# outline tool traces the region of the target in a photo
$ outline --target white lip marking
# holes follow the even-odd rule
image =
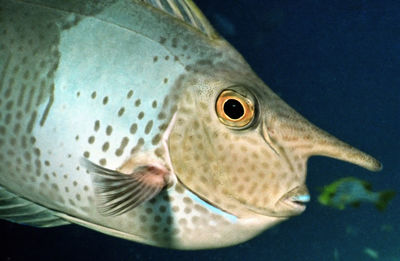
[[[293,201],[297,201],[303,203],[309,202],[310,200],[310,195],[304,194],[306,195],[300,195],[294,196],[290,199]]]
[[[172,162],[170,156],[168,145],[167,143],[173,127],[176,121],[177,112],[175,112],[171,119],[170,123],[169,124],[162,137],[162,142],[164,150],[166,154],[166,162],[169,167],[169,168],[171,171],[171,175],[169,176],[171,179],[169,183],[171,184],[168,189],[172,189],[177,182],[178,181],[175,173],[173,167]]]

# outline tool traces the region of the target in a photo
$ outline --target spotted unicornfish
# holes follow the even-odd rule
[[[307,159],[313,155],[323,155],[351,162],[371,170],[378,170],[382,167],[377,160],[342,142],[311,124],[286,104],[257,77],[239,53],[216,32],[191,0],[121,0],[89,1],[0,0],[0,218],[41,228],[76,223],[115,236],[156,246],[184,249],[216,248],[239,243],[249,239],[275,224],[302,212],[309,197],[305,183]]]

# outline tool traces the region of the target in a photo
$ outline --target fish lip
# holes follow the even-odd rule
[[[307,204],[310,200],[310,196],[307,189],[305,185],[300,185],[302,186],[297,186],[286,193],[278,200],[277,204],[282,204],[289,208],[289,211],[293,214],[291,215],[296,215],[301,213],[305,211],[306,207],[306,202]]]
[[[293,188],[287,192],[278,200],[275,202],[274,209],[262,208],[256,206],[252,206],[247,204],[243,204],[251,211],[263,215],[272,217],[283,218],[287,218],[298,215],[305,211],[306,207],[306,203],[310,201],[310,196],[307,189],[305,185],[300,185]]]

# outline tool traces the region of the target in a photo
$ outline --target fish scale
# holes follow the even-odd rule
[[[379,162],[322,131],[300,116],[268,88],[255,74],[236,50],[217,34],[192,1],[181,0],[167,1],[130,1],[126,0],[73,2],[35,0],[26,2],[1,0],[0,17],[0,159],[0,197],[14,199],[0,201],[5,207],[0,217],[11,221],[40,226],[52,226],[75,223],[115,236],[157,246],[182,249],[216,248],[239,243],[288,218],[304,211],[303,203],[310,200],[305,186],[306,162],[309,156],[321,154],[349,161],[374,170],[381,168]],[[252,107],[242,109],[252,117],[239,129],[242,120],[229,118],[225,109],[219,110],[218,102],[226,90],[243,106],[249,103]],[[18,208],[22,203],[26,208]]]

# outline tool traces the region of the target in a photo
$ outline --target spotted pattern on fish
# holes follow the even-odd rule
[[[351,161],[371,169],[379,169],[379,163],[372,158],[341,142],[315,127],[289,107],[258,78],[244,60],[228,43],[215,35],[211,38],[165,12],[160,12],[147,2],[126,0],[104,1],[55,1],[33,0],[28,2],[0,0],[0,186],[7,191],[48,209],[60,218],[116,236],[158,246],[187,249],[222,247],[242,242],[294,214],[292,206],[279,204],[281,198],[307,194],[304,185],[308,156],[321,154]],[[94,172],[82,165],[82,158],[103,167],[129,176],[141,165],[161,166],[167,170],[171,181],[157,196],[120,215],[103,215],[99,210],[99,197],[93,181]],[[215,113],[215,104],[220,92],[230,87],[257,101],[254,125],[242,130],[234,130],[222,125]]]
[[[42,126],[46,124],[47,117],[54,101],[54,73],[58,65],[59,53],[56,48],[59,40],[57,33],[57,28],[54,22],[60,18],[55,14],[49,14],[45,17],[37,18],[42,12],[36,9],[19,8],[11,10],[14,15],[5,15],[9,12],[4,5],[0,11],[2,30],[0,40],[1,65],[0,88],[1,97],[0,106],[1,129],[0,138],[1,149],[0,156],[2,174],[0,179],[11,178],[21,185],[23,189],[35,191],[48,185],[51,178],[54,174],[43,171],[44,160],[46,152],[41,150],[36,144],[36,138],[32,131],[35,125]],[[43,190],[39,193],[41,197],[51,196],[64,203],[63,199],[55,195],[57,191],[56,186],[51,186],[47,194]],[[19,20],[22,15],[27,20]],[[33,184],[40,184],[35,189]],[[25,172],[32,173],[29,177]],[[43,109],[37,109],[41,105]]]
[[[85,89],[75,88],[73,84],[67,85],[57,84],[57,71],[63,70],[60,54],[60,48],[64,31],[70,32],[86,22],[84,18],[60,11],[49,15],[36,5],[27,6],[16,4],[18,7],[6,12],[21,12],[20,16],[25,15],[34,27],[28,29],[12,19],[1,21],[5,28],[0,43],[2,59],[0,85],[1,97],[2,143],[0,159],[2,173],[0,177],[2,184],[8,183],[8,189],[19,194],[24,190],[37,194],[31,199],[36,202],[48,202],[47,206],[55,210],[67,208],[69,213],[74,216],[99,216],[95,208],[90,207],[95,203],[92,187],[86,171],[74,160],[82,156],[105,166],[114,161],[109,154],[124,161],[127,155],[136,153],[143,149],[159,146],[162,134],[176,109],[176,103],[171,101],[176,95],[173,90],[161,100],[142,101],[139,90],[135,89],[135,85],[127,86],[126,91],[116,98],[112,90]],[[175,188],[126,214],[130,218],[119,218],[115,219],[100,217],[98,223],[111,224],[119,224],[120,230],[145,238],[150,234],[152,240],[161,244],[171,244],[171,237],[185,234],[194,238],[197,224],[214,226],[229,223],[224,218],[209,211],[200,204],[196,204],[188,198],[184,188],[178,186],[175,193]],[[42,136],[54,136],[65,131],[56,125],[46,129],[48,122],[57,121],[58,111],[62,114],[72,108],[72,103],[78,104],[82,102],[101,107],[108,111],[114,112],[111,119],[94,118],[88,121],[86,133],[82,133],[78,128],[63,140],[43,141]],[[122,135],[117,130],[115,117],[127,122],[127,132]],[[173,83],[170,77],[161,77],[160,88]],[[80,111],[74,111],[68,114],[70,121],[79,125],[76,119]],[[185,57],[169,59],[169,55],[163,55],[165,61],[174,64]],[[80,156],[71,148],[75,146],[83,148]],[[173,214],[183,213],[187,218],[174,219]],[[6,141],[13,131],[13,122],[16,137]],[[163,37],[162,44],[169,45],[170,41]],[[14,182],[3,182],[4,178],[13,178]],[[23,152],[13,150],[12,147],[23,148]],[[30,47],[23,50],[16,43]],[[178,41],[174,38],[174,47],[178,48]],[[168,194],[176,194],[180,196],[169,197]],[[14,88],[17,83],[21,88]],[[35,72],[32,68],[39,68]]]

